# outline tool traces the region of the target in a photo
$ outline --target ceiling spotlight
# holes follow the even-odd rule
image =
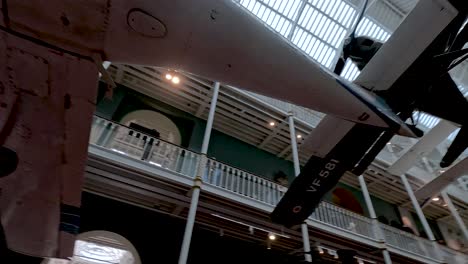
[[[302,137],[302,135],[298,134],[297,137],[299,139],[303,138]]]
[[[272,122],[269,123],[269,125],[273,127],[273,125],[274,127],[276,123],[272,121]]]
[[[387,145],[391,145],[392,143],[391,142],[387,142]]]
[[[440,200],[440,198],[439,197],[438,197],[431,198],[433,199],[431,200],[436,202]]]
[[[173,78],[172,74],[168,73],[165,75],[165,77],[167,80],[171,80]]]
[[[276,236],[272,233],[271,232],[268,236],[269,239],[271,240],[275,240],[276,238]]]
[[[172,79],[172,82],[175,84],[179,84],[180,82],[180,78],[176,76],[175,75]]]
[[[318,247],[319,254],[324,254],[324,250],[320,247]]]
[[[447,207],[447,206],[446,202],[444,205],[443,203],[443,207]]]

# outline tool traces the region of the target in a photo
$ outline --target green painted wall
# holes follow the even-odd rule
[[[246,143],[215,130],[212,132],[210,145],[208,151],[208,156],[215,157],[219,161],[224,162],[232,166],[237,167],[258,175],[272,179],[275,172],[281,170],[288,175],[289,182],[292,182],[294,175],[294,171],[292,162],[280,158],[268,152],[259,149],[255,146]]]
[[[371,196],[371,198],[377,217],[382,216],[384,216],[389,222],[394,221],[400,225],[402,225],[401,218],[400,214],[399,214],[397,206],[391,204],[385,201],[373,196]]]
[[[126,88],[120,87],[116,87],[113,92],[112,98],[110,99],[105,97],[106,88],[106,84],[101,83],[100,81],[99,86],[97,99],[96,114],[99,116],[113,121],[113,116],[118,107],[121,103],[126,94]]]

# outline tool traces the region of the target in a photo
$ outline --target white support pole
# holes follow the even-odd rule
[[[373,205],[371,198],[366,185],[365,180],[363,175],[360,175],[358,178],[360,185],[369,213],[371,219],[374,226],[374,229],[377,234],[378,239],[382,242],[385,247],[382,252],[385,264],[392,264],[392,263],[389,252],[386,248],[385,236],[384,235],[377,220],[377,218]]]
[[[290,137],[292,152],[293,161],[295,176],[298,176],[300,173],[300,166],[298,154],[295,129],[294,121],[294,117],[293,113],[290,112],[288,118],[290,134]]]
[[[199,199],[200,191],[202,184],[202,179],[205,168],[206,167],[207,159],[206,155],[208,150],[209,143],[215,112],[219,90],[220,85],[219,82],[215,82],[213,92],[213,96],[211,102],[210,109],[206,126],[203,140],[202,144],[201,155],[197,172],[192,190],[191,202],[187,219],[181,250],[179,258],[179,264],[186,264],[188,256],[195,218]]]
[[[468,231],[464,222],[460,216],[452,201],[448,195],[446,191],[442,191],[441,194],[442,197],[450,211],[452,215],[455,219],[459,227],[463,233],[465,237],[465,238],[468,242]]]
[[[421,208],[408,180],[405,174],[401,174],[401,179],[404,186],[408,194],[412,204],[417,214],[419,219],[423,226],[424,230],[427,235],[428,239],[432,241],[436,254],[440,260],[442,259],[441,254],[439,247],[439,244],[437,244],[435,237]]]
[[[196,212],[198,205],[200,191],[202,184],[201,176],[196,176],[194,181],[194,185],[192,188],[192,195],[191,202],[187,219],[181,250],[179,258],[179,264],[186,264],[188,257],[193,229],[194,224],[195,220]],[[204,156],[203,156],[199,163],[203,163],[202,162]],[[201,174],[196,174],[199,175]]]
[[[210,137],[211,136],[212,126],[214,118],[217,101],[218,97],[220,84],[219,82],[214,82],[213,96],[211,101],[210,108],[207,123],[205,130],[204,137],[203,139],[201,153],[205,155],[207,154]]]
[[[294,121],[294,116],[292,112],[290,112],[288,116],[290,134],[290,138],[292,151],[293,161],[295,176],[298,176],[300,173],[300,166],[297,147],[295,128]],[[308,229],[307,224],[302,222],[301,227],[303,241],[303,245],[305,254],[305,261],[308,262],[312,262],[312,258],[310,244]]]

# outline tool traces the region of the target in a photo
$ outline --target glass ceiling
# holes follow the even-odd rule
[[[264,22],[272,29],[281,35],[289,42],[309,56],[312,59],[323,66],[330,69],[333,68],[340,54],[342,43],[347,34],[347,32],[352,26],[358,14],[359,8],[344,0],[236,0],[239,4]],[[387,41],[392,32],[390,32],[369,17],[364,16],[356,31],[357,36],[363,35],[368,36],[382,42]],[[416,113],[415,118],[425,131],[434,127],[440,121],[439,118],[423,113]],[[348,59],[341,76],[351,81],[355,80],[360,72],[356,66]],[[468,89],[461,87],[462,92],[464,91],[468,96]]]

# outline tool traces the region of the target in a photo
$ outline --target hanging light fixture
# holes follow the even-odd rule
[[[275,240],[276,238],[275,234],[271,233],[270,234],[269,232],[268,237],[270,240]]]
[[[179,84],[181,80],[180,76],[178,75],[176,71],[172,70],[168,70],[164,75],[164,77],[167,81],[171,81],[174,84]]]
[[[322,247],[319,246],[318,248],[319,254],[324,254],[324,249],[323,251]]]
[[[177,84],[181,83],[180,82],[180,78],[178,76],[174,76],[172,79],[172,83]]]

